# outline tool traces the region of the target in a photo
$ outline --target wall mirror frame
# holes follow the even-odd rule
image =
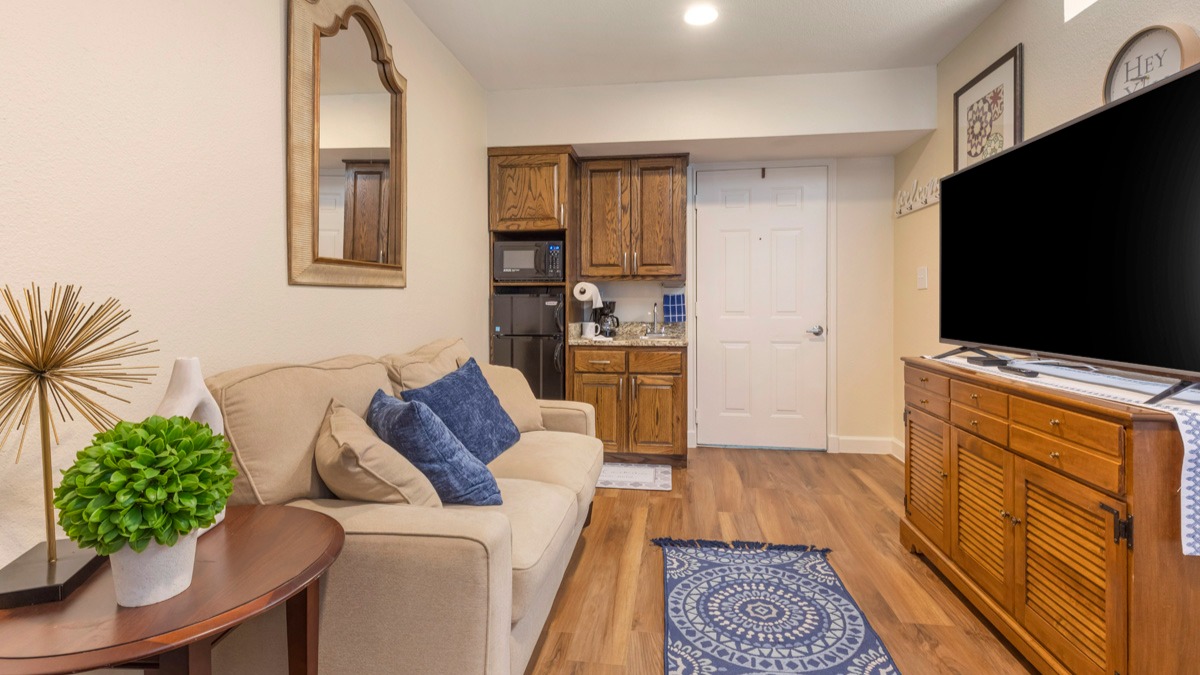
[[[374,287],[405,287],[407,282],[406,197],[406,101],[407,81],[397,70],[379,17],[367,0],[289,0],[287,171],[288,276],[291,285]],[[391,94],[389,142],[388,227],[386,236],[389,262],[373,262],[322,257],[318,255],[320,143],[321,40],[349,27],[351,21],[358,21],[367,35],[372,61],[377,68],[383,87]]]

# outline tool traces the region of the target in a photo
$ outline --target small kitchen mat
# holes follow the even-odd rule
[[[672,478],[671,467],[666,465],[656,465],[617,463],[605,463],[602,468],[597,487],[602,488],[642,490],[670,491],[672,487]]]

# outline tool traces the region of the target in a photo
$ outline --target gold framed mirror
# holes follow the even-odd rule
[[[287,133],[288,235],[288,284],[371,287],[405,287],[406,279],[406,81],[394,65],[391,49],[375,10],[367,0],[289,0],[288,125]]]

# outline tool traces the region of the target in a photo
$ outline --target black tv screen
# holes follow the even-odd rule
[[[1133,366],[1176,374],[1200,374],[1200,68],[1195,68],[943,179],[941,195],[941,261],[940,334],[943,342]]]

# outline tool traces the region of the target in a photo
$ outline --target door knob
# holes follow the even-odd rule
[[[824,334],[825,331],[822,325],[816,325],[806,330],[806,332],[815,336],[818,337]]]

